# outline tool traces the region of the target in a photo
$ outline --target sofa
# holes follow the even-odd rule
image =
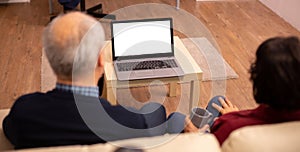
[[[20,152],[57,152],[55,151],[64,152],[112,152],[121,147],[141,147],[147,152],[168,152],[166,151],[175,152],[222,152],[255,152],[259,151],[264,152],[300,152],[300,144],[298,144],[300,140],[300,121],[298,122],[292,122],[268,125],[254,126],[245,127],[237,130],[232,133],[221,147],[213,134],[193,133],[188,133],[176,135],[171,135],[167,134],[162,136],[130,139],[123,140],[105,143],[106,144],[85,145],[65,146],[17,150]],[[1,125],[0,130],[0,151],[14,151],[13,147],[5,137]],[[3,118],[9,113],[9,109],[0,110],[0,121],[3,122]]]

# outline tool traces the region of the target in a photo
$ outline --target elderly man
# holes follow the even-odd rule
[[[4,120],[3,125],[4,132],[7,137],[16,148],[26,148],[63,145],[84,144],[91,144],[122,139],[137,137],[161,135],[168,132],[171,133],[181,132],[184,128],[185,116],[176,112],[167,120],[164,107],[157,103],[151,103],[147,104],[140,109],[129,108],[120,106],[112,106],[109,102],[104,99],[99,98],[99,93],[97,85],[97,81],[103,74],[104,65],[103,54],[101,50],[104,44],[104,34],[101,24],[94,19],[84,14],[77,12],[73,12],[56,18],[46,28],[43,35],[43,46],[51,66],[57,77],[57,83],[55,89],[46,93],[40,93],[40,92],[24,95],[17,99],[8,115]],[[189,124],[185,129],[188,131],[195,131],[195,127]]]

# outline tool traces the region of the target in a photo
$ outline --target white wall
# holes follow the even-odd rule
[[[285,20],[300,31],[300,0],[260,0],[262,3],[268,7]]]

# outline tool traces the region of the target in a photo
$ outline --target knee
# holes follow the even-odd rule
[[[218,95],[216,96],[211,99],[211,101],[215,101],[219,102],[219,98],[225,99],[225,97],[221,95]]]
[[[185,120],[186,116],[185,115],[178,112],[175,112],[171,114],[170,115],[167,120],[167,132],[171,134],[178,133],[179,133],[183,132],[185,125]]]
[[[166,111],[163,105],[159,103],[153,102],[152,102],[145,104],[140,110],[141,112],[145,114],[150,113],[157,112],[159,111],[165,113]]]
[[[221,95],[218,95],[214,97],[209,101],[208,106],[208,107],[212,105],[212,103],[214,103],[218,105],[222,105],[221,104],[219,100],[219,98],[225,99],[225,97]]]

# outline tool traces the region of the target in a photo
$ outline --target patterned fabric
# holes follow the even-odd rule
[[[97,97],[98,99],[99,95],[99,88],[97,87],[87,87],[77,86],[67,85],[58,83],[57,82],[55,90],[56,89],[62,91],[70,92],[76,94],[85,95],[83,96]]]

